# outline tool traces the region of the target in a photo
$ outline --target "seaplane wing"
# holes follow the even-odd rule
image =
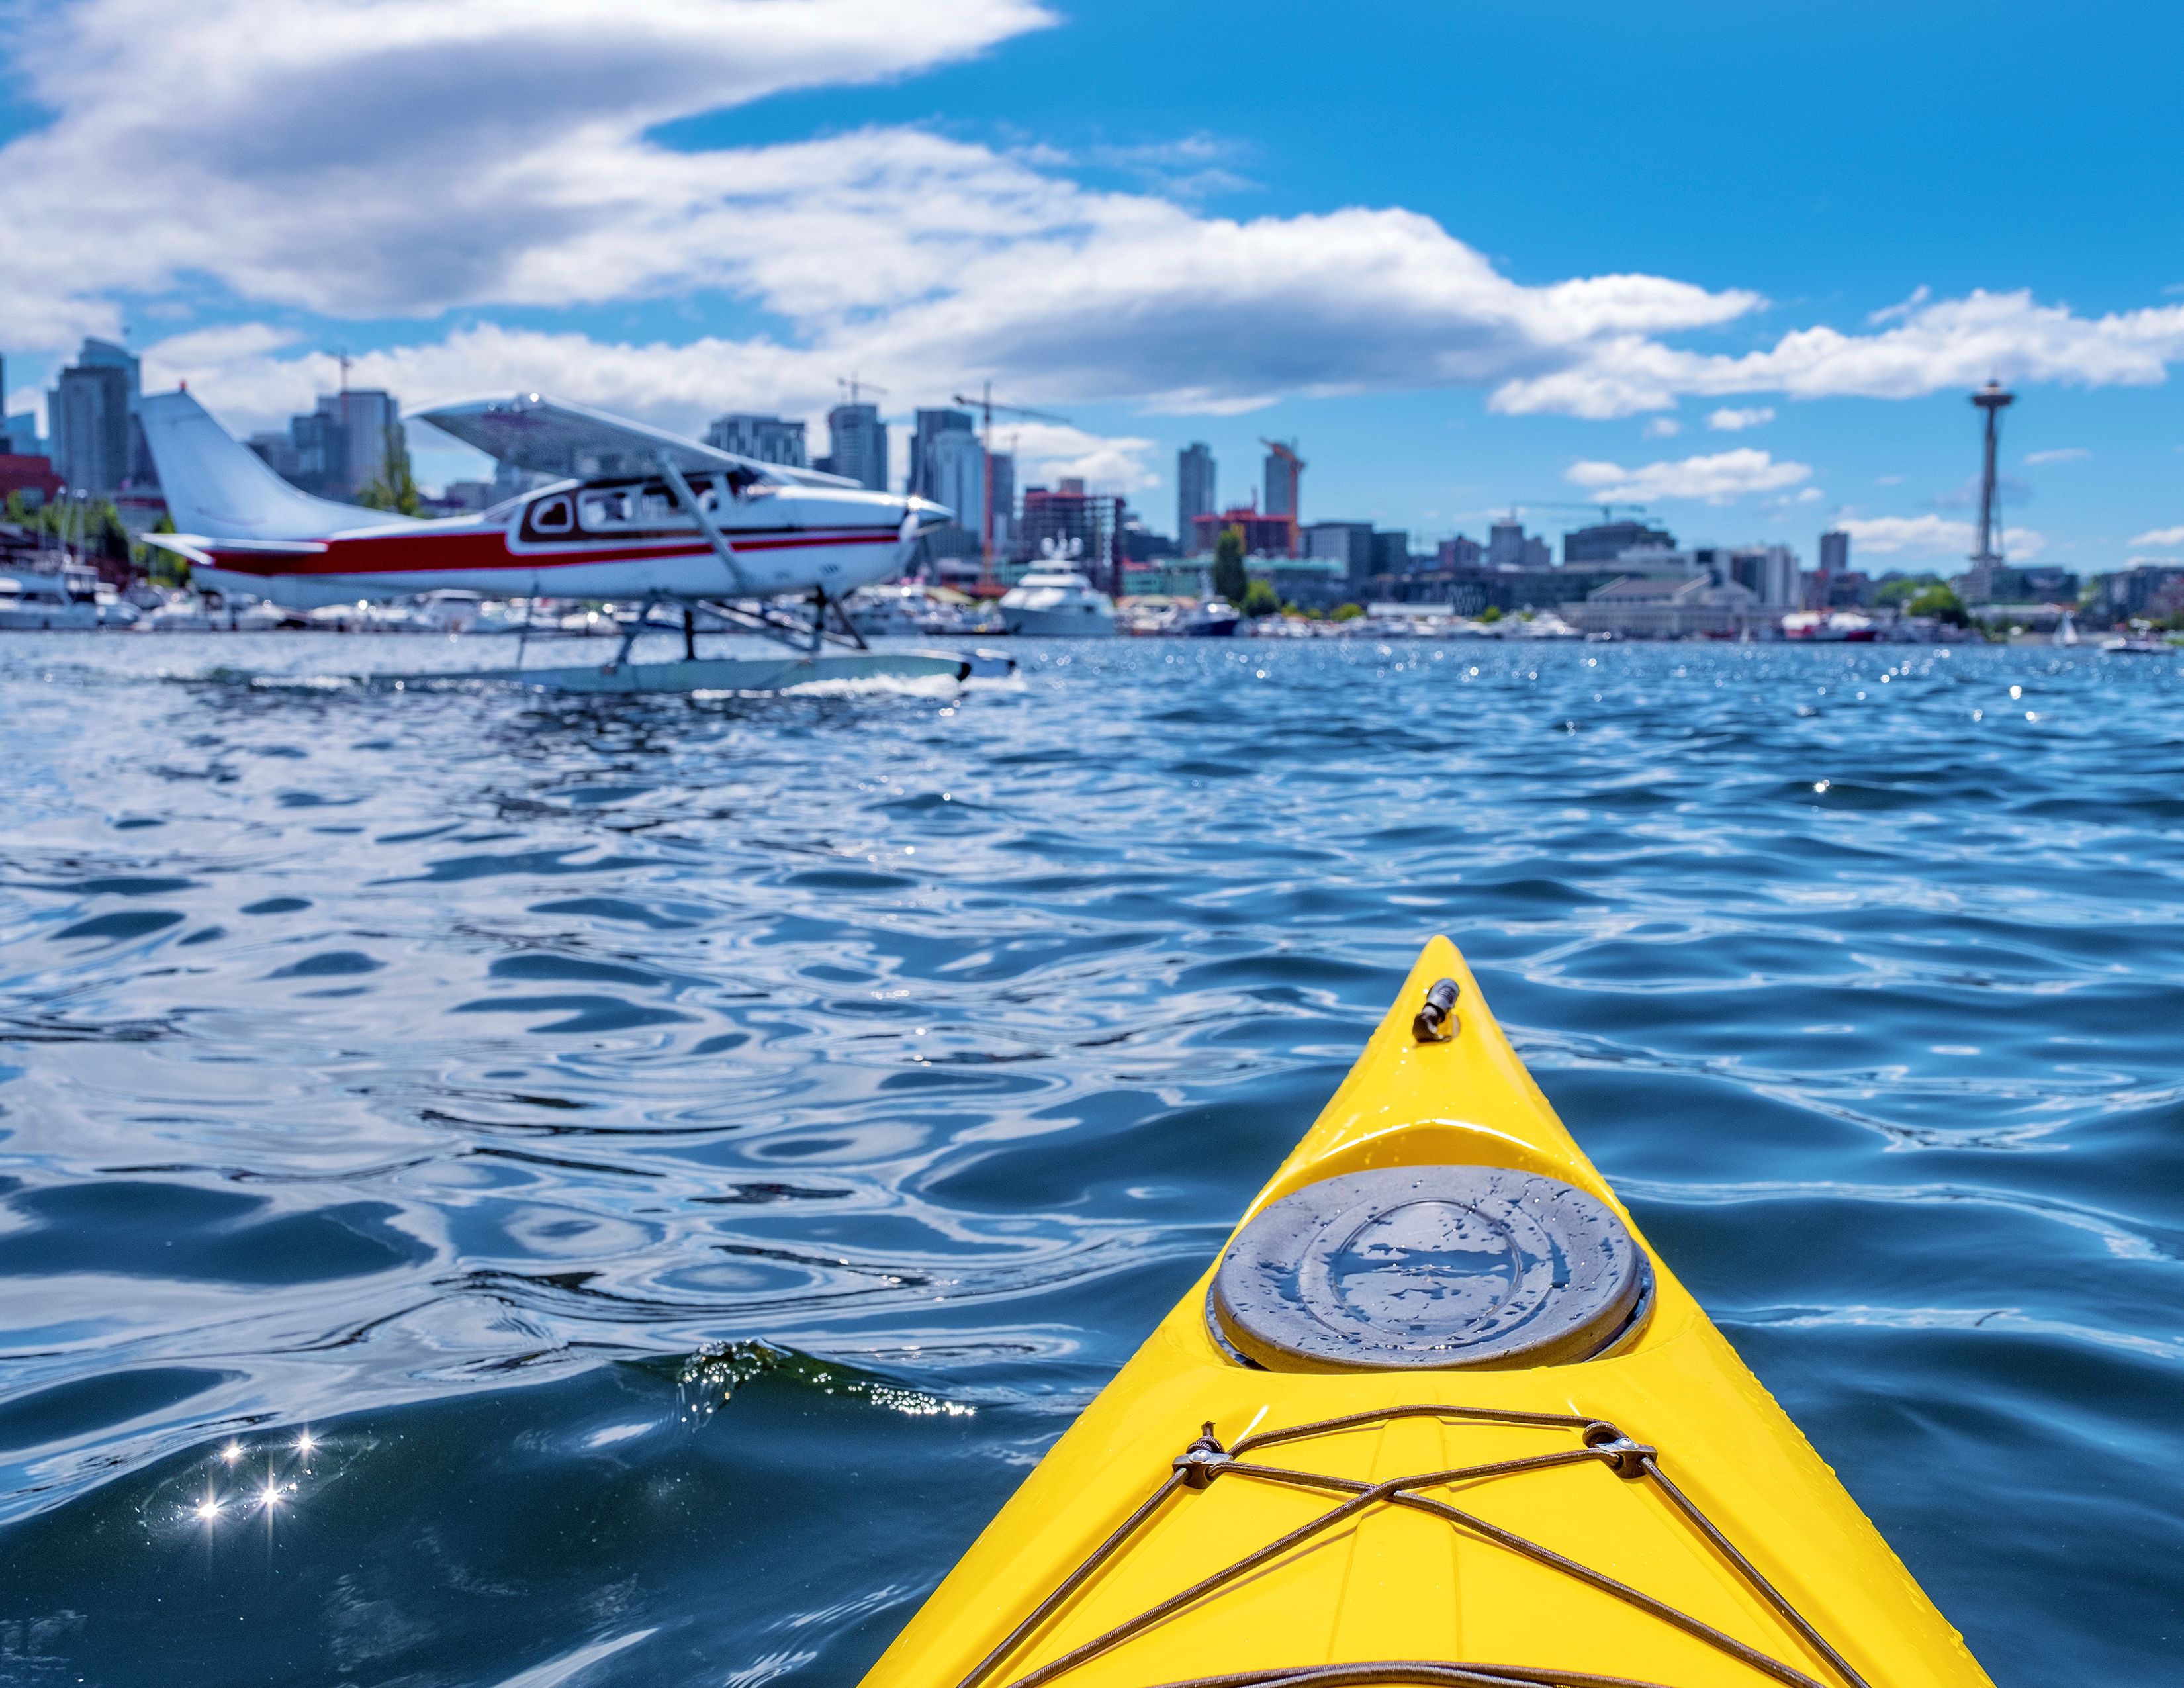
[[[193,577],[223,590],[247,591],[296,608],[449,589],[533,598],[716,600],[816,593],[827,599],[900,571],[909,562],[916,533],[950,517],[942,506],[738,457],[642,425],[534,395],[426,411],[434,425],[513,462],[568,476],[480,515],[421,521],[315,497],[289,485],[231,436],[186,391],[142,399],[143,424],[177,533],[144,538],[190,562]]]
[[[533,393],[434,405],[411,414],[496,459],[532,472],[581,479],[657,473],[662,460],[673,462],[685,475],[729,471],[804,485],[854,487],[861,484],[844,477],[753,460],[576,404]]]

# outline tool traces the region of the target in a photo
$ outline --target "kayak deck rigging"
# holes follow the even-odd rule
[[[1211,1422],[1175,1460],[1170,1474],[1142,1505],[960,1682],[956,1688],[980,1688],[1103,1565],[1124,1549],[1178,1491],[1204,1491],[1220,1476],[1245,1478],[1346,1495],[1340,1504],[1034,1670],[1010,1680],[1005,1688],[1038,1688],[1114,1648],[1373,1506],[1409,1506],[1572,1577],[1673,1625],[1791,1688],[1826,1688],[1826,1685],[1658,1599],[1542,1545],[1418,1491],[1571,1464],[1601,1463],[1624,1480],[1649,1482],[1732,1564],[1739,1574],[1853,1688],[1870,1686],[1660,1468],[1658,1449],[1630,1439],[1613,1423],[1582,1416],[1422,1403],[1249,1433],[1228,1448],[1218,1442]],[[1257,1449],[1374,1426],[1406,1417],[1578,1431],[1581,1446],[1368,1482],[1245,1461]],[[1660,1688],[1633,1679],[1538,1667],[1418,1660],[1263,1670],[1168,1685],[1165,1688],[1248,1687],[1330,1688],[1334,1684],[1426,1682],[1533,1688]]]

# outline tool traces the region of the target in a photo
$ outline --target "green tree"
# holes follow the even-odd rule
[[[1931,588],[1939,588],[1948,590],[1939,577],[1931,573],[1916,576],[1900,576],[1881,584],[1876,594],[1875,603],[1884,607],[1904,605]]]
[[[1502,618],[1503,613],[1499,606],[1489,604],[1478,618],[1483,623],[1490,623],[1498,622]]]
[[[9,491],[5,504],[5,519],[12,523],[23,524],[30,519],[20,488]]]
[[[382,473],[358,493],[358,503],[368,508],[393,510],[406,515],[416,515],[421,506],[419,492],[414,479],[403,431],[398,425],[387,428]]]
[[[1250,581],[1237,606],[1245,616],[1256,618],[1279,613],[1281,608],[1279,596],[1269,582],[1263,580]]]
[[[1244,561],[1245,545],[1244,532],[1240,525],[1232,524],[1223,530],[1216,542],[1212,582],[1214,593],[1240,610],[1250,588]]]
[[[1905,613],[1914,616],[1928,616],[1958,626],[1965,626],[1969,619],[1965,607],[1954,589],[1936,579],[1908,599],[1904,604]]]
[[[1362,607],[1356,603],[1346,602],[1336,607],[1332,612],[1330,619],[1337,622],[1346,622],[1363,617],[1366,613]]]

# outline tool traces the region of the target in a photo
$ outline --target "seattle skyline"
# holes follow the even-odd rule
[[[1960,570],[1972,546],[1979,446],[1969,392],[1992,376],[2018,390],[2000,457],[2009,554],[2092,571],[2184,555],[2183,414],[2170,367],[2184,352],[2184,255],[2176,233],[2142,221],[2178,159],[2155,88],[2166,19],[2097,20],[2058,42],[2027,8],[2001,8],[1978,33],[1851,6],[1819,33],[1716,7],[1683,8],[1675,24],[1582,6],[1548,25],[1399,7],[1348,36],[1247,27],[1261,15],[957,0],[923,8],[913,31],[863,0],[711,8],[225,4],[180,20],[137,0],[27,8],[8,40],[0,146],[10,409],[47,386],[81,334],[131,332],[149,389],[182,380],[239,433],[309,408],[346,346],[355,385],[392,388],[410,403],[531,387],[699,433],[724,409],[821,420],[849,373],[883,388],[891,421],[989,378],[998,395],[1072,419],[997,430],[1024,484],[1079,475],[1167,526],[1177,449],[1203,438],[1223,463],[1223,499],[1265,437],[1301,441],[1305,517],[1474,534],[1502,509],[1595,499],[1641,502],[1696,541],[1813,540],[1840,524],[1871,565]],[[475,457],[413,429],[422,479],[476,473]],[[1209,76],[1243,31],[1250,76]],[[1461,75],[1391,78],[1401,59]],[[144,100],[150,76],[191,97]]]

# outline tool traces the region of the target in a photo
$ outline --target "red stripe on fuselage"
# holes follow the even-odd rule
[[[711,555],[709,545],[666,541],[636,546],[603,543],[561,549],[519,552],[510,550],[504,530],[492,529],[439,534],[415,532],[330,539],[323,554],[281,555],[223,549],[216,540],[204,546],[223,571],[263,578],[301,576],[372,576],[494,570],[549,570],[575,565]],[[737,552],[760,552],[894,543],[897,529],[876,528],[866,531],[801,532],[785,529],[749,537],[727,535]]]

